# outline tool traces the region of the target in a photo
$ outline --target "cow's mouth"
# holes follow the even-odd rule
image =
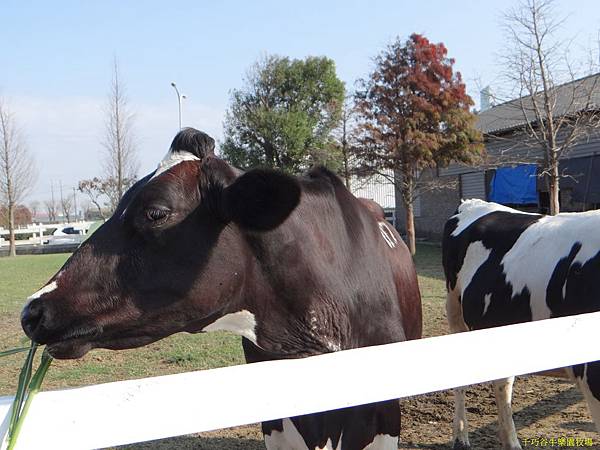
[[[68,339],[57,342],[47,344],[47,349],[51,356],[58,359],[77,359],[82,357],[94,348],[103,348],[113,350],[119,350],[137,348],[151,343],[161,339],[166,336],[144,336],[111,338],[102,338],[97,334],[91,334],[86,336]]]
[[[70,333],[58,340],[53,342],[47,341],[47,349],[51,356],[58,359],[76,359],[82,357],[95,346],[93,342],[102,332],[102,330],[98,328],[91,328],[87,329],[81,329]]]
[[[50,344],[47,344],[47,349],[51,356],[58,359],[75,359],[83,357],[86,353],[94,347],[93,343],[80,338],[70,339]]]

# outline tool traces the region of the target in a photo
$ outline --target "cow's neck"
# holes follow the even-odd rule
[[[343,336],[347,336],[345,316],[334,309],[340,304],[327,297],[333,295],[329,286],[325,286],[312,272],[312,266],[297,244],[297,240],[293,239],[286,240],[285,232],[278,232],[275,240],[271,235],[268,240],[260,234],[248,237],[250,257],[247,264],[241,305],[236,305],[234,309],[252,313],[255,323],[255,339],[248,339],[268,356],[264,359],[302,357],[339,350],[344,347]]]

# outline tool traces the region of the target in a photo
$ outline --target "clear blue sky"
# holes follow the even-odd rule
[[[0,94],[8,100],[19,121],[30,149],[38,162],[39,179],[29,200],[49,198],[51,179],[57,185],[61,179],[66,190],[76,185],[78,180],[100,174],[103,121],[102,109],[108,92],[113,56],[118,57],[122,78],[126,84],[130,107],[136,114],[136,131],[142,175],[153,169],[166,151],[177,128],[177,99],[169,82],[174,81],[189,98],[184,104],[184,124],[205,130],[219,139],[230,90],[241,86],[244,73],[255,60],[266,53],[301,58],[310,55],[324,55],[335,59],[339,76],[351,89],[356,79],[366,76],[371,68],[371,59],[397,36],[406,37],[413,32],[423,33],[432,41],[445,43],[463,76],[474,99],[478,101],[476,79],[493,86],[498,78],[497,54],[504,44],[498,18],[515,1],[363,1],[229,1],[204,3],[197,1],[37,1],[3,0],[0,5]],[[564,28],[564,36],[576,35],[575,50],[592,44],[600,27],[600,3],[596,0],[561,1],[557,2],[559,14],[571,14]]]

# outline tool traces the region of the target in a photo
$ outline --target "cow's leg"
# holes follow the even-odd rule
[[[465,450],[470,448],[470,445],[468,433],[468,423],[466,414],[465,395],[466,387],[461,387],[453,389],[455,404],[453,426],[453,450]]]
[[[521,446],[519,442],[514,423],[511,404],[514,377],[510,377],[494,381],[493,385],[496,402],[498,410],[499,436],[503,446],[503,450],[520,450]]]
[[[584,364],[573,367],[572,371],[578,386],[584,397],[588,406],[590,413],[598,431],[600,432],[600,361]]]
[[[470,444],[468,434],[468,425],[465,402],[465,387],[458,387],[453,390],[455,403],[453,426],[453,446],[454,450],[461,450],[470,448]],[[468,330],[463,318],[462,306],[460,300],[460,290],[457,288],[452,291],[449,291],[447,295],[446,309],[449,328],[451,333],[463,332]]]

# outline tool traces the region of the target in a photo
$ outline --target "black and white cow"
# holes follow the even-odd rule
[[[497,204],[474,199],[462,202],[457,213],[446,222],[443,241],[443,263],[448,294],[446,307],[451,333],[597,311],[600,307],[600,212],[565,213],[554,216],[525,213]],[[521,449],[512,417],[511,400],[514,377],[493,382],[494,390],[499,416],[500,438],[504,449]],[[578,385],[586,400],[595,423],[600,425],[600,363],[596,362],[575,366],[566,370]],[[464,389],[455,389],[454,449],[469,448]]]
[[[56,358],[77,358],[96,347],[118,349],[138,347],[180,331],[192,333],[215,330],[230,330],[242,336],[247,362],[303,357],[341,350],[419,338],[421,334],[421,305],[415,270],[408,250],[395,230],[388,225],[376,204],[355,198],[335,175],[325,169],[314,169],[301,179],[270,170],[239,171],[213,154],[214,142],[208,135],[188,128],[176,136],[169,152],[156,171],[135,184],[124,196],[113,216],[80,247],[46,286],[31,297],[22,314],[22,326],[28,336],[47,347]],[[268,449],[396,449],[400,430],[400,412],[398,400],[262,423]]]

